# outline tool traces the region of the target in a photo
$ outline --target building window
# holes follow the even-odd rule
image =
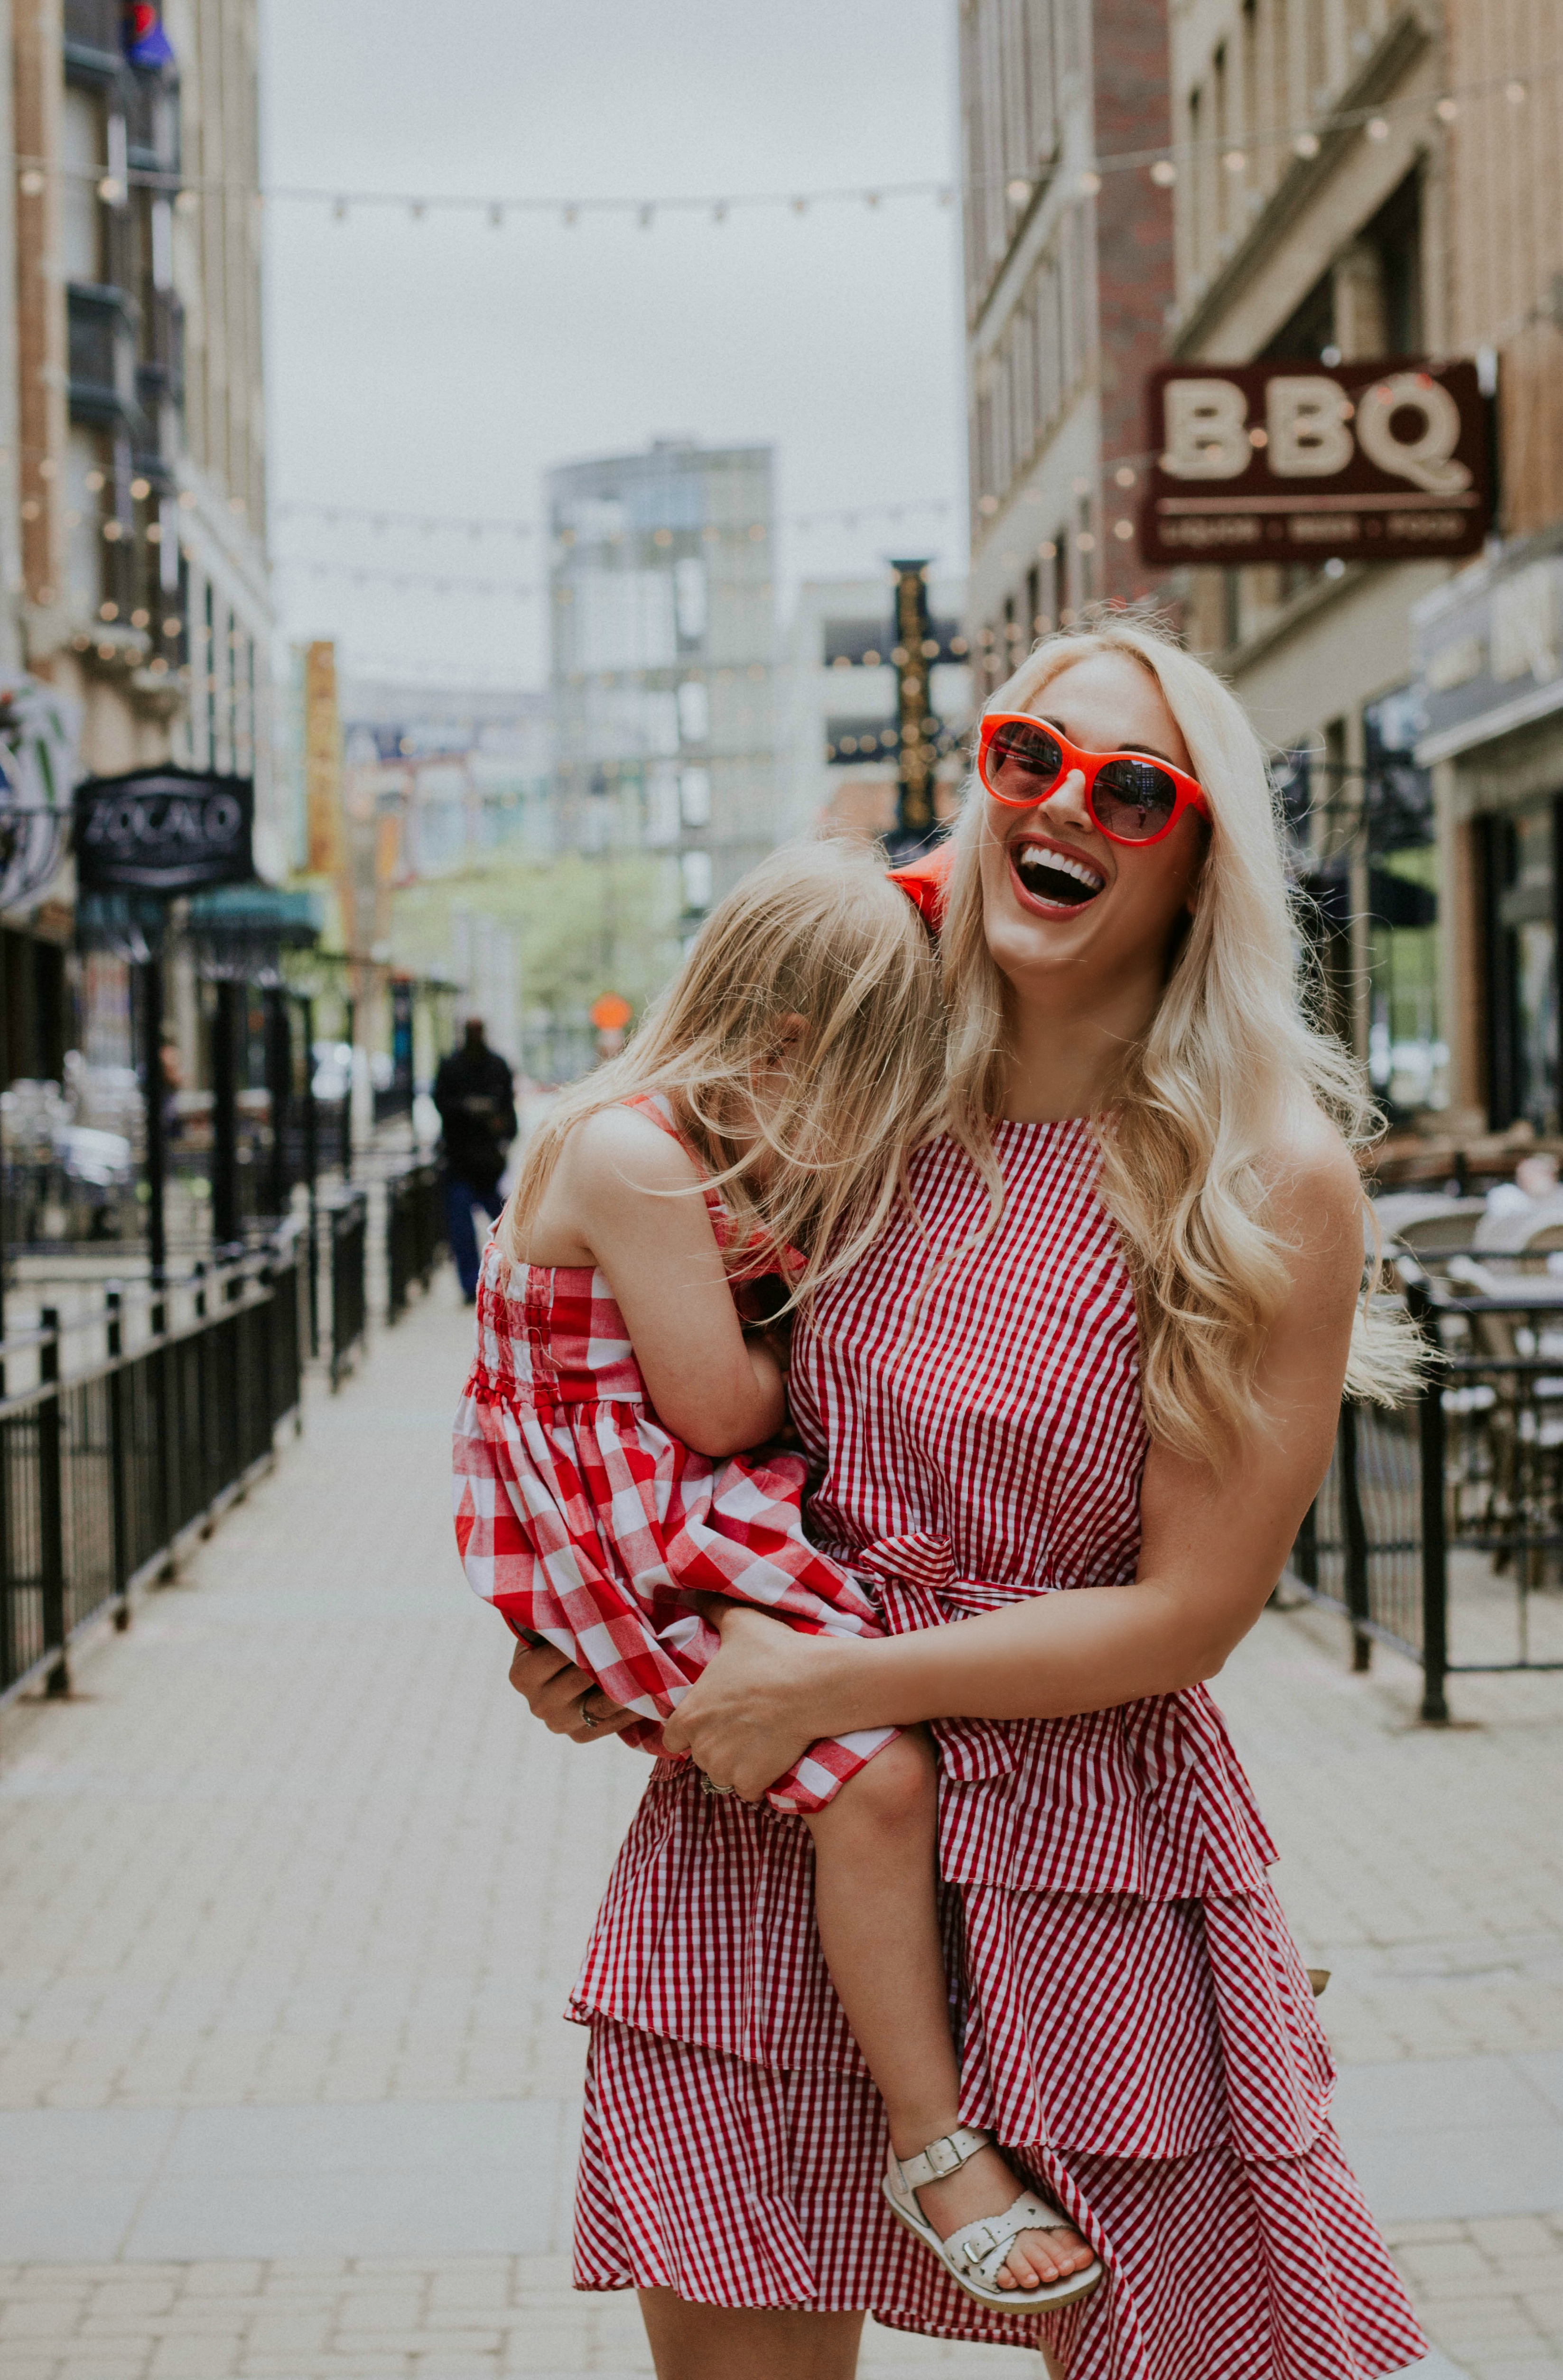
[[[710,773],[706,768],[690,768],[681,771],[679,780],[679,814],[685,828],[700,828],[709,824],[711,811]]]
[[[1214,226],[1217,258],[1225,252],[1232,219],[1232,177],[1225,169],[1224,157],[1231,140],[1230,105],[1227,52],[1224,43],[1216,50],[1212,69],[1213,136],[1217,150],[1215,183],[1215,216]]]
[[[98,285],[107,280],[103,249],[103,205],[96,186],[107,169],[105,109],[100,91],[70,81],[65,88],[61,123],[61,161],[63,171],[59,187],[61,260],[66,281]]]
[[[686,556],[675,563],[673,571],[675,620],[679,638],[683,644],[698,644],[706,635],[708,616],[708,594],[705,564],[697,556]]]
[[[1524,1118],[1540,1133],[1557,1133],[1558,1123],[1557,918],[1559,804],[1556,799],[1486,821],[1489,1103],[1493,1126],[1501,1129]]]
[[[686,913],[699,914],[708,911],[711,905],[713,880],[711,855],[707,850],[687,850],[681,855],[680,867],[684,908]]]
[[[1424,341],[1422,249],[1423,239],[1421,175],[1415,171],[1407,176],[1363,232],[1363,242],[1377,260],[1384,353],[1394,356],[1419,354]]]
[[[1448,1053],[1442,1032],[1438,990],[1436,857],[1431,775],[1414,763],[1414,747],[1421,729],[1421,706],[1414,687],[1403,687],[1364,707],[1363,721],[1369,919],[1369,1069],[1375,1091],[1395,1113],[1443,1107],[1448,1101]]]
[[[103,536],[103,522],[115,512],[115,458],[112,440],[103,431],[86,424],[73,423],[69,431],[66,462],[67,589],[71,611],[81,619],[95,618],[108,591],[105,568],[107,550]]]
[[[647,780],[645,840],[650,848],[663,848],[677,843],[680,824],[679,771],[665,764],[652,766]]]
[[[1187,186],[1188,261],[1191,276],[1196,278],[1204,273],[1207,235],[1205,218],[1205,201],[1209,170],[1203,148],[1205,106],[1203,91],[1196,88],[1189,96],[1187,111],[1190,160]]]

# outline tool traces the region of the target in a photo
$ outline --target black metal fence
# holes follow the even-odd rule
[[[329,1368],[333,1387],[337,1388],[366,1337],[368,1315],[368,1258],[369,1203],[366,1190],[347,1188],[327,1205],[324,1211],[327,1236],[330,1332]]]
[[[39,1377],[33,1386],[0,1400],[0,1699],[42,1682],[52,1694],[67,1692],[71,1636],[112,1605],[123,1625],[133,1585],[164,1561],[184,1531],[211,1515],[273,1451],[277,1427],[299,1406],[301,1363],[299,1319],[300,1266],[297,1244],[287,1243],[261,1257],[215,1270],[197,1286],[188,1319],[166,1328],[164,1301],[152,1302],[148,1342],[125,1352],[120,1293],[109,1291],[105,1309],[67,1323],[46,1307],[40,1329],[7,1342],[4,1353],[15,1368],[32,1356]],[[61,1349],[77,1330],[106,1332],[107,1360],[67,1377]]]
[[[385,1321],[394,1324],[406,1311],[412,1288],[429,1289],[445,1234],[440,1169],[425,1160],[392,1165],[371,1184],[345,1186],[320,1202],[315,1228],[320,1272],[311,1270],[310,1345],[317,1352],[321,1336],[332,1386],[335,1389],[358,1357],[367,1336],[373,1284],[376,1300],[382,1295]]]
[[[1409,1288],[1410,1304],[1428,1343],[1428,1369],[1421,1393],[1398,1408],[1344,1405],[1331,1469],[1294,1545],[1288,1583],[1350,1620],[1356,1668],[1367,1668],[1375,1640],[1411,1657],[1424,1670],[1422,1717],[1447,1720],[1449,1676],[1563,1667],[1563,1283],[1531,1278],[1492,1295],[1453,1295],[1445,1284],[1418,1274]]]
[[[388,1319],[395,1321],[406,1308],[409,1291],[415,1283],[428,1290],[444,1233],[440,1170],[431,1163],[417,1163],[388,1178],[386,1188],[387,1206],[385,1222]]]

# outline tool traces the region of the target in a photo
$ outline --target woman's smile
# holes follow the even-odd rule
[[[1073,917],[1097,899],[1110,881],[1106,865],[1031,826],[1023,826],[1009,841],[1009,857],[1018,900],[1027,908],[1048,917]]]

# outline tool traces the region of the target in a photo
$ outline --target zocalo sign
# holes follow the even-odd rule
[[[1327,366],[1290,360],[1244,366],[1185,363],[1159,369],[1147,382],[1149,481],[1140,520],[1140,552],[1148,565],[1316,563],[1335,557],[1370,563],[1468,556],[1481,551],[1489,528],[1488,408],[1472,362],[1398,358]]]
[[[79,885],[82,892],[136,892],[178,895],[217,885],[252,880],[253,781],[167,766],[87,780],[74,793],[74,845]]]

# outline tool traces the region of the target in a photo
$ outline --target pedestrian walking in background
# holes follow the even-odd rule
[[[473,1301],[480,1265],[473,1209],[480,1207],[491,1222],[499,1217],[503,1205],[499,1185],[517,1127],[513,1072],[501,1055],[487,1045],[483,1019],[473,1017],[466,1022],[463,1046],[441,1062],[432,1096],[442,1121],[447,1238],[465,1300]]]

